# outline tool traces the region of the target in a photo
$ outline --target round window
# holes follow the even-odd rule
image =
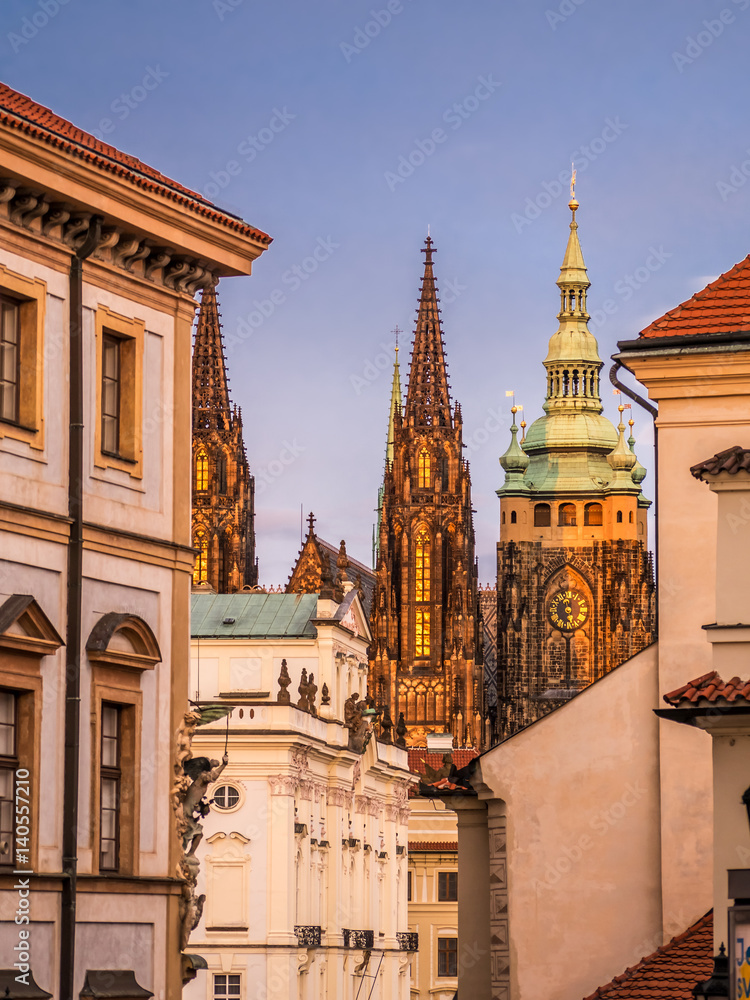
[[[230,785],[220,785],[214,790],[212,800],[214,806],[218,809],[228,810],[234,808],[238,803],[240,799],[240,793],[236,788]]]

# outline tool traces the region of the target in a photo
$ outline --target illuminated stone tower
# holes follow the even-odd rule
[[[385,475],[381,492],[375,594],[371,618],[373,640],[371,648],[372,694],[379,704],[388,703],[395,722],[402,711],[409,730],[408,743],[419,746],[428,730],[451,732],[460,746],[481,741],[483,704],[481,650],[477,642],[477,589],[469,466],[462,456],[462,425],[460,405],[451,406],[433,263],[433,245],[429,236],[424,247],[425,263],[405,406],[401,404],[398,371],[394,372]]]
[[[514,414],[510,446],[500,460],[506,483],[497,491],[500,498],[500,541],[498,545],[498,725],[493,738],[505,737],[528,724],[645,647],[654,637],[654,590],[652,564],[647,548],[647,508],[651,505],[640,490],[646,472],[635,457],[633,433],[626,443],[622,404],[618,429],[603,415],[599,384],[602,365],[595,337],[589,332],[585,298],[590,285],[578,237],[577,202],[573,196],[569,239],[557,284],[560,290],[559,328],[550,340],[545,365],[547,384],[544,415],[531,424],[526,438],[520,442]]]
[[[193,544],[196,550],[193,584],[208,583],[218,593],[232,593],[257,583],[258,571],[255,552],[254,511],[254,480],[249,471],[243,440],[241,411],[230,403],[223,345],[216,294],[213,288],[203,292],[193,354],[193,476],[192,519]]]

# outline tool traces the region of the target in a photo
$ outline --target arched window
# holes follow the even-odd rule
[[[584,526],[603,526],[603,509],[601,503],[587,503],[584,509]]]
[[[633,523],[633,513],[631,510],[629,513],[629,523]]]
[[[501,515],[501,523],[504,524],[506,523],[506,514],[504,510]]]
[[[431,650],[431,628],[429,603],[431,590],[431,565],[430,561],[431,553],[429,536],[423,528],[417,535],[415,557],[415,657],[429,657]]]
[[[576,526],[576,509],[575,504],[570,503],[560,504],[558,522],[559,526]]]
[[[418,461],[418,484],[419,488],[430,488],[431,484],[431,457],[428,449],[422,449],[419,454]]]
[[[196,455],[196,475],[195,486],[196,490],[208,490],[208,458],[205,450],[201,448]]]
[[[227,458],[225,453],[222,453],[219,459],[218,469],[219,477],[219,494],[226,494],[227,490]]]
[[[620,510],[617,511],[616,519],[617,523],[622,523],[623,521],[623,512]]]
[[[515,510],[511,512],[511,524],[516,524],[517,522],[517,513]]]
[[[551,524],[551,509],[549,503],[537,503],[534,508],[534,527],[549,527]]]
[[[194,541],[195,554],[194,561],[193,580],[194,584],[198,584],[207,579],[207,566],[208,540],[203,530],[196,533]]]
[[[415,599],[417,603],[430,601],[430,542],[426,531],[422,530],[417,536],[416,549]]]

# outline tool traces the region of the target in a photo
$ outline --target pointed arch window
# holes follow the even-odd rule
[[[207,579],[208,540],[203,530],[196,533],[194,541],[194,548],[196,549],[194,561],[193,581],[196,585]]]
[[[418,484],[419,488],[430,488],[431,482],[431,457],[429,451],[423,448],[419,453],[418,462]]]
[[[415,556],[415,657],[429,657],[431,650],[431,625],[429,604],[431,592],[431,547],[428,533],[423,529],[417,534]]]
[[[196,490],[200,491],[208,489],[208,457],[204,449],[201,448],[196,455]]]

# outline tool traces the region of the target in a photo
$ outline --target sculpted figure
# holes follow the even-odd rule
[[[186,826],[183,835],[183,849],[187,857],[193,856],[203,836],[202,827],[196,815],[202,819],[208,812],[210,807],[205,798],[206,788],[219,777],[228,764],[228,755],[225,753],[221,762],[203,757],[192,758],[184,764],[185,774],[192,779],[183,802],[183,815]]]
[[[369,730],[362,711],[367,707],[366,702],[359,700],[359,693],[355,691],[345,703],[344,710],[344,722],[349,731],[348,748],[358,753],[362,753],[366,745],[366,740]]]
[[[317,716],[317,711],[315,705],[315,698],[318,688],[314,681],[314,674],[311,672],[309,676],[307,687],[307,698],[308,710],[313,716]]]
[[[280,674],[278,680],[280,689],[277,695],[277,703],[289,705],[291,700],[290,695],[287,689],[291,684],[291,679],[288,672],[286,659],[282,659]]]

